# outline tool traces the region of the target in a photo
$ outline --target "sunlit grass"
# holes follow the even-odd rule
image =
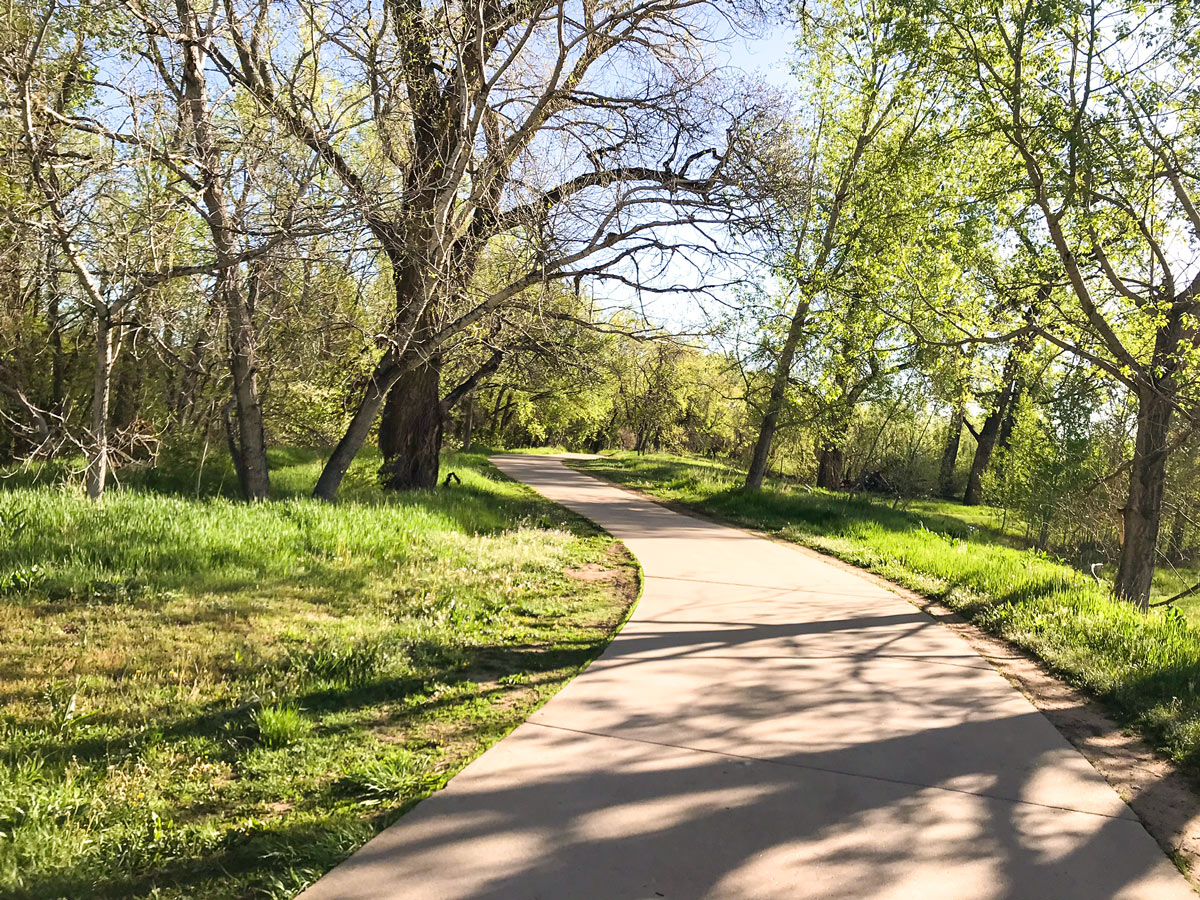
[[[974,510],[957,516],[952,504],[932,502],[916,509],[893,509],[893,503],[772,483],[759,493],[742,491],[742,473],[731,468],[678,457],[620,454],[603,460],[573,463],[584,470],[688,506],[727,521],[771,532],[873,571],[947,604],[992,631],[1035,653],[1054,670],[1105,701],[1117,717],[1136,728],[1175,759],[1200,772],[1200,631],[1181,614],[1159,610],[1146,614],[1113,598],[1088,575],[1046,555],[1000,543]]]
[[[272,453],[275,502],[250,506],[226,496],[235,486],[226,461],[208,459],[198,479],[194,459],[131,478],[95,507],[73,486],[7,484],[0,496],[0,897],[290,897],[521,720],[601,648],[628,604],[608,583],[576,581],[565,571],[591,561],[614,565],[611,539],[499,474],[480,455],[447,458],[461,486],[389,497],[375,486],[369,457],[350,476],[341,502],[333,506],[306,498],[321,462],[317,454],[297,450]]]

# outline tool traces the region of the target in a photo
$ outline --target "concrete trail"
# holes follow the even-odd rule
[[[645,569],[644,594],[631,620],[602,656],[531,718],[303,895],[306,900],[407,900],[470,898],[637,900],[641,898],[874,898],[932,900],[1134,900],[1195,900],[1195,894],[1116,793],[1031,704],[957,636],[882,586],[788,546],[685,516],[562,466],[554,457],[514,456],[494,460],[502,470],[604,527],[627,544]]]

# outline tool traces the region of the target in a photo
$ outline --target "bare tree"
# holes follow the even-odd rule
[[[448,341],[498,308],[527,302],[539,285],[558,280],[605,280],[633,291],[682,291],[712,284],[695,255],[719,251],[718,231],[742,226],[757,213],[755,187],[770,170],[751,152],[754,141],[779,131],[764,127],[775,106],[745,88],[724,84],[704,58],[704,48],[728,28],[729,7],[702,0],[594,0],[500,4],[489,0],[423,5],[412,0],[320,4],[304,1],[246,4],[224,0],[225,22],[212,25],[205,46],[223,73],[322,159],[386,257],[395,294],[395,313],[379,334],[380,356],[345,433],[320,476],[315,495],[331,500],[394,385],[398,396],[382,429],[432,428],[437,396],[438,351]],[[418,475],[412,486],[427,484],[436,464],[399,466]],[[482,270],[485,259],[500,245],[508,249],[505,265]],[[350,88],[338,88],[326,80],[332,71]]]
[[[244,496],[256,501],[269,495],[265,431],[257,371],[260,341],[254,307],[261,285],[256,273],[264,257],[314,229],[306,217],[305,190],[314,170],[314,155],[307,150],[298,158],[277,152],[268,129],[237,110],[227,82],[217,74],[216,101],[210,81],[214,71],[204,47],[208,17],[188,0],[172,0],[167,7],[142,0],[114,0],[110,5],[79,11],[48,4],[39,23],[30,27],[21,67],[9,75],[22,102],[29,182],[41,200],[38,214],[55,237],[59,252],[94,311],[97,333],[92,438],[95,449],[89,490],[101,492],[107,456],[108,385],[123,326],[141,332],[169,355],[169,319],[153,330],[141,316],[120,320],[134,302],[169,280],[184,279],[209,288],[212,322],[225,324],[235,417],[226,417],[231,452]]]
[[[19,138],[8,157],[24,166],[28,190],[6,205],[8,219],[43,232],[55,246],[93,318],[95,335],[92,374],[90,435],[83,443],[88,456],[86,486],[89,496],[99,500],[105,491],[110,465],[110,402],[113,365],[121,346],[122,318],[151,288],[170,253],[169,243],[152,240],[148,235],[160,227],[170,203],[158,203],[144,187],[136,159],[123,158],[101,143],[90,141],[66,124],[66,119],[89,98],[92,87],[86,73],[91,62],[88,31],[74,22],[59,23],[56,6],[48,5],[37,19],[26,20],[14,52],[7,57],[4,74],[9,98],[7,110],[20,121]]]

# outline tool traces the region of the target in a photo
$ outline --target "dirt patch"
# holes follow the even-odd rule
[[[563,574],[582,582],[593,583],[609,583],[620,597],[628,604],[636,599],[640,590],[640,580],[637,562],[625,546],[618,541],[614,541],[606,550],[607,561],[603,563],[588,563],[579,567],[566,567]]]
[[[613,581],[617,573],[613,570],[596,563],[588,563],[581,567],[569,567],[564,570],[567,575],[575,579],[586,582],[596,582]]]

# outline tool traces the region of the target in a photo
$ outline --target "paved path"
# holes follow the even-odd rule
[[[477,898],[626,900],[630,898],[916,898],[920,900],[1099,900],[1103,898],[1196,899],[1189,887],[1115,792],[1033,707],[961,639],[883,587],[790,547],[679,514],[561,466],[557,458],[498,457],[501,469],[600,524],[627,544],[645,568],[645,591],[634,616],[601,658],[520,727],[302,896],[307,900]]]

